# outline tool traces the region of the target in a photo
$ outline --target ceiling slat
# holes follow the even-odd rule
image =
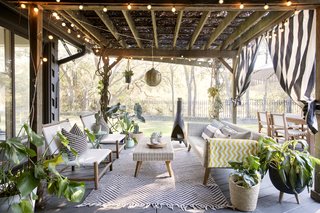
[[[90,23],[88,19],[82,15],[81,14],[74,11],[65,11],[68,15],[72,17],[78,24],[88,32],[96,39],[100,42],[100,46],[101,44],[104,46],[108,46],[109,43],[105,37],[101,35],[99,31],[95,28],[88,23]]]
[[[118,32],[114,25],[107,14],[99,10],[96,10],[95,12],[99,17],[101,20],[105,25],[109,31],[119,43],[123,48],[126,48],[127,46],[126,42],[120,37]]]
[[[204,11],[202,16],[201,17],[201,18],[198,25],[197,26],[192,36],[191,40],[189,44],[189,49],[192,49],[192,47],[197,39],[205,24],[207,20],[210,16],[211,11]]]
[[[241,36],[244,33],[258,22],[262,19],[261,18],[267,13],[264,11],[262,12],[258,11],[260,12],[255,12],[248,18],[232,33],[222,44],[219,48],[220,49],[225,49],[231,43]]]
[[[154,38],[154,43],[156,48],[159,48],[158,43],[158,36],[157,31],[156,18],[155,13],[152,9],[151,13],[152,21],[153,30]]]
[[[139,48],[143,48],[140,38],[139,34],[137,30],[133,20],[129,12],[130,11],[124,10],[122,10],[122,12],[132,33],[137,44]]]
[[[176,48],[176,44],[178,36],[180,30],[181,20],[182,22],[183,11],[179,11],[178,14],[176,22],[174,37],[173,43],[173,47],[174,49]]]
[[[245,44],[253,39],[260,34],[264,32],[285,19],[291,16],[294,12],[271,12],[259,22],[260,23],[254,26],[255,27],[250,28],[250,30],[245,33],[228,48],[229,49],[235,49],[239,48],[242,44]]]
[[[208,41],[203,47],[204,49],[208,49],[211,45],[219,36],[228,26],[236,17],[240,12],[241,11],[231,11],[233,12],[228,12],[227,16],[226,16],[218,26],[212,33]]]

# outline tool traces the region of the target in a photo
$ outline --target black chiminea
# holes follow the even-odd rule
[[[177,105],[177,110],[175,119],[173,127],[173,130],[171,134],[171,140],[175,141],[184,142],[187,148],[186,135],[185,130],[183,117],[182,114],[182,98],[178,98]]]

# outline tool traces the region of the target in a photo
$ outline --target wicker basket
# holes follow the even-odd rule
[[[233,180],[233,176],[229,176],[229,185],[231,204],[232,202],[233,207],[241,211],[254,211],[256,208],[259,192],[260,186],[260,182],[256,185],[248,189],[237,185]]]

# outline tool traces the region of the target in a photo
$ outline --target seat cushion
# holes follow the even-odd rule
[[[229,136],[239,133],[233,129],[232,128],[228,126],[225,126],[221,128],[221,132],[225,135]]]
[[[86,137],[84,134],[76,124],[70,129],[72,130],[68,131],[64,129],[62,129],[61,133],[68,139],[70,148],[74,149],[77,153],[79,156],[83,153],[88,149]],[[72,161],[76,159],[76,156],[69,150],[65,147],[62,149],[67,153],[68,157],[69,160]]]
[[[238,132],[235,134],[230,135],[230,138],[233,139],[252,139],[252,135],[250,131],[245,131],[247,132]]]
[[[204,165],[204,151],[206,144],[206,142],[202,137],[198,136],[189,136],[188,139],[188,141],[191,146],[191,150],[193,150],[201,160],[202,165]]]

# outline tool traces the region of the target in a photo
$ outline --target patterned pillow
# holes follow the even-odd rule
[[[231,139],[252,139],[252,135],[250,131],[246,131],[248,132],[239,132],[230,136]]]
[[[213,138],[216,131],[220,129],[218,129],[209,124],[204,130],[201,136],[202,136],[202,138],[206,140],[206,139],[211,138]]]
[[[226,125],[221,122],[215,119],[213,119],[212,123],[210,124],[216,128],[220,129],[224,127]]]
[[[61,130],[61,133],[67,138],[69,142],[69,146],[72,148],[80,155],[88,149],[87,146],[87,142],[86,137],[84,134],[76,124],[75,124],[69,132],[64,129]],[[65,150],[67,152],[69,161],[72,161],[76,159],[76,156],[73,155],[73,153],[65,148],[62,150]]]
[[[233,129],[232,128],[228,126],[225,126],[221,128],[221,132],[225,135],[229,136],[239,133]]]
[[[217,138],[228,138],[228,135],[223,134],[221,131],[221,130],[218,129],[214,134],[214,137]]]

